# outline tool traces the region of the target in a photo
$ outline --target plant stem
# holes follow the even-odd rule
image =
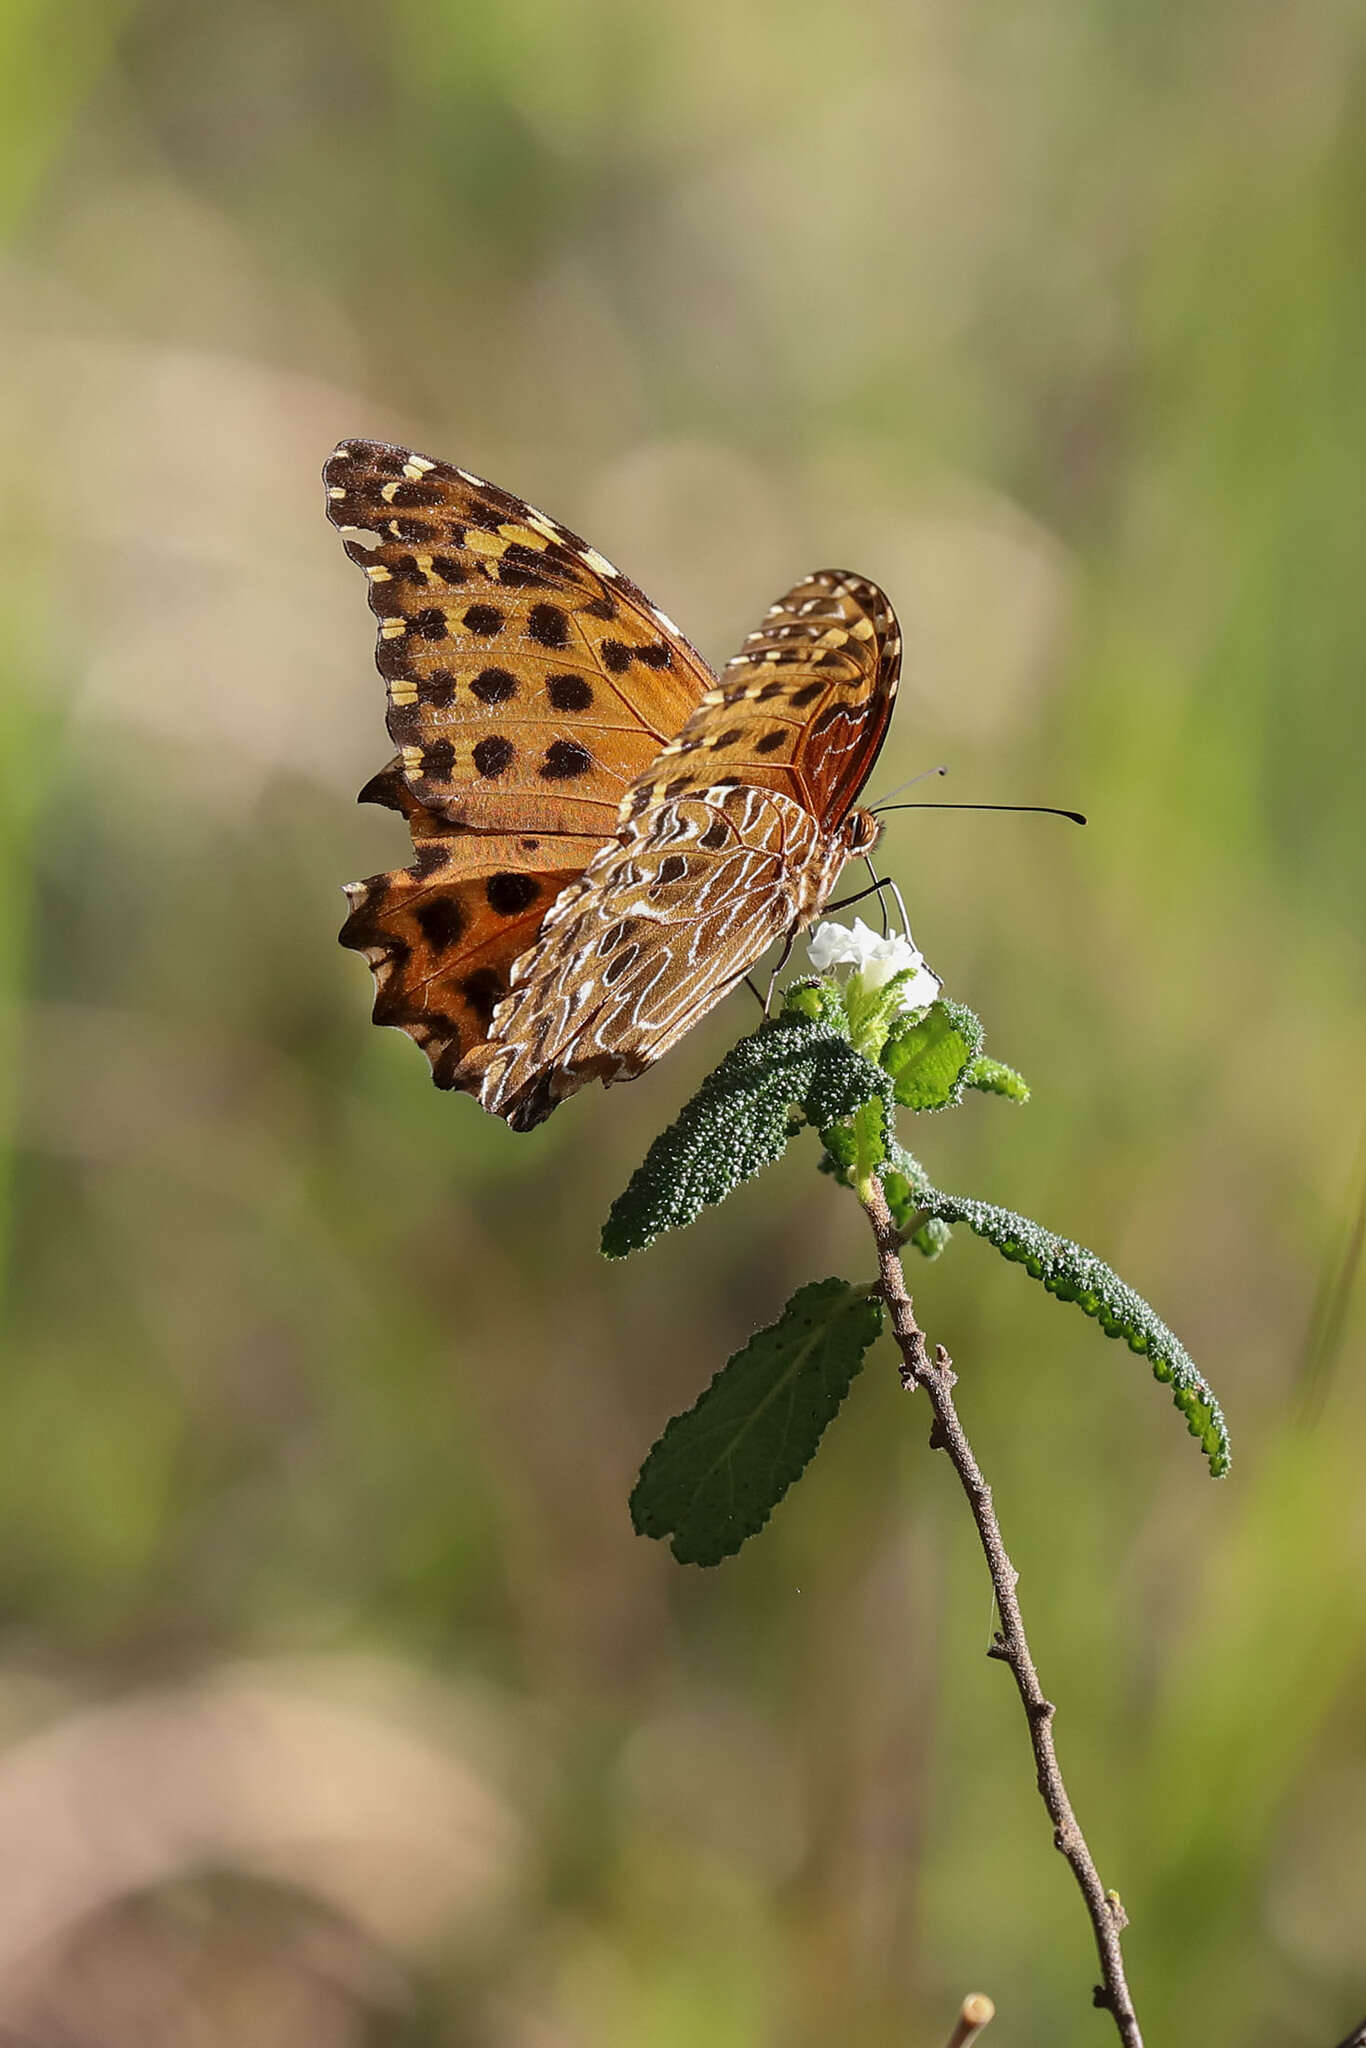
[[[1081,1891],[1094,1931],[1102,1980],[1093,1993],[1095,2005],[1111,2013],[1124,2048],[1142,2048],[1142,2036],[1125,1977],[1120,1934],[1127,1921],[1117,1895],[1105,1891],[1070,1802],[1056,1756],[1052,1726],[1055,1709],[1042,1692],[1024,1628],[1016,1591],[1017,1575],[1008,1557],[991,1497],[951,1397],[956,1379],[948,1353],[938,1345],[932,1358],[915,1316],[899,1254],[901,1240],[878,1178],[872,1175],[860,1181],[858,1191],[878,1243],[879,1287],[902,1358],[901,1380],[908,1391],[918,1386],[927,1392],[935,1417],[931,1446],[947,1451],[968,1500],[988,1566],[1002,1623],[988,1654],[1009,1665],[1025,1709],[1037,1770],[1038,1789],[1054,1826],[1054,1843],[1069,1863]]]

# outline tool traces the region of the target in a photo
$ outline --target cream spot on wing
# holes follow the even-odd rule
[[[391,580],[390,571],[382,565],[371,565],[366,568],[365,573],[373,582],[378,583]]]
[[[410,481],[417,481],[426,473],[436,467],[435,462],[412,453],[404,465],[404,475]]]
[[[382,621],[380,628],[380,637],[388,641],[404,635],[407,630],[407,622],[403,619],[388,618]]]
[[[837,648],[844,646],[849,638],[849,633],[841,627],[830,627],[820,638],[817,644],[824,647]]]
[[[550,540],[559,540],[561,536],[561,529],[541,512],[528,507],[527,524]]]
[[[851,629],[854,638],[866,642],[874,637],[874,628],[870,620],[862,617]]]
[[[405,772],[420,773],[422,767],[423,753],[422,747],[417,745],[404,745],[401,750],[402,759]]]
[[[597,574],[607,577],[617,577],[620,573],[611,561],[594,548],[589,547],[579,551],[581,560]]]
[[[472,528],[466,530],[464,544],[468,550],[477,554],[500,558],[510,543],[500,535]]]
[[[499,527],[499,534],[510,544],[518,544],[541,552],[546,547],[549,537],[529,524],[505,523]]]
[[[676,635],[680,635],[680,629],[676,624],[664,611],[657,607],[651,607],[653,616],[670,632]]]
[[[338,500],[342,499],[346,496],[346,492],[343,487],[333,486],[328,489],[327,494],[330,500]]]

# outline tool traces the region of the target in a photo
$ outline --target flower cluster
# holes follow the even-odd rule
[[[897,992],[900,1009],[917,1012],[937,1001],[942,984],[927,965],[909,935],[879,936],[859,918],[851,928],[828,920],[816,926],[807,945],[812,968],[823,977],[831,974],[834,969],[848,967],[851,971],[845,979],[846,990],[868,997],[880,990],[898,974],[909,973],[910,977]]]

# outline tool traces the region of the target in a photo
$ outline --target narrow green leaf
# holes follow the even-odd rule
[[[1030,1099],[1030,1087],[1022,1075],[1005,1064],[984,1056],[979,1056],[970,1065],[964,1077],[964,1087],[971,1089],[993,1093],[1022,1104]]]
[[[890,1034],[880,1059],[893,1081],[896,1102],[917,1111],[940,1110],[961,1100],[966,1073],[980,1052],[984,1034],[980,1020],[964,1006],[941,997],[918,1020],[904,1024]]]
[[[1224,1416],[1214,1393],[1172,1331],[1134,1290],[1091,1252],[1021,1216],[994,1205],[929,1190],[923,1205],[945,1223],[963,1222],[1060,1299],[1074,1302],[1084,1313],[1097,1319],[1108,1336],[1125,1339],[1132,1350],[1150,1356],[1154,1378],[1171,1386],[1173,1400],[1186,1419],[1189,1432],[1200,1441],[1213,1477],[1223,1476],[1231,1466],[1231,1450]]]
[[[756,1334],[725,1366],[691,1409],[672,1420],[646,1459],[630,1501],[636,1531],[657,1539],[668,1538],[679,1562],[713,1566],[737,1551],[762,1525],[813,1456],[824,1431],[837,1412],[881,1326],[881,1304],[868,1290],[835,1278],[805,1285],[792,1297],[777,1322]]]
[[[607,1257],[622,1257],[651,1243],[662,1231],[683,1226],[780,1156],[803,1120],[820,1125],[850,1114],[877,1095],[886,1107],[887,1079],[826,1024],[786,1014],[735,1045],[672,1124],[654,1143],[624,1192],[613,1205],[602,1234],[602,1249]]]

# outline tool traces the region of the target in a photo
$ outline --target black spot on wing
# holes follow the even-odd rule
[[[485,892],[489,907],[500,916],[513,917],[525,910],[540,895],[540,886],[534,878],[523,873],[510,871],[497,873],[487,878]]]
[[[494,605],[482,603],[474,603],[465,610],[463,622],[468,630],[483,637],[494,637],[501,629],[505,615]]]
[[[460,993],[476,1014],[485,1029],[491,1021],[494,1009],[505,991],[502,977],[495,968],[484,966],[475,970],[458,984]]]
[[[449,739],[437,739],[426,746],[423,751],[421,770],[423,776],[431,780],[444,782],[450,779],[454,764],[454,746]]]
[[[550,649],[561,649],[569,645],[569,618],[564,608],[547,602],[532,606],[528,618],[528,632],[537,643]]]
[[[466,928],[467,919],[459,903],[452,895],[434,896],[418,905],[415,914],[417,923],[424,936],[433,947],[442,950],[452,947],[457,943]]]
[[[515,752],[513,744],[502,736],[490,736],[478,741],[471,752],[475,767],[481,777],[494,778],[503,774],[511,762]]]
[[[578,712],[588,709],[593,701],[593,691],[588,681],[579,675],[566,673],[551,676],[547,682],[547,693],[550,703],[557,711]]]
[[[473,695],[480,701],[487,704],[494,704],[506,701],[515,695],[517,688],[516,678],[509,670],[499,667],[489,667],[480,672],[472,681],[470,687]]]
[[[417,677],[417,688],[418,702],[439,709],[445,709],[453,702],[457,682],[452,672],[446,669],[438,669],[425,676]]]
[[[576,741],[562,739],[554,742],[547,750],[537,773],[544,779],[551,780],[573,779],[589,771],[593,764],[588,750]]]

